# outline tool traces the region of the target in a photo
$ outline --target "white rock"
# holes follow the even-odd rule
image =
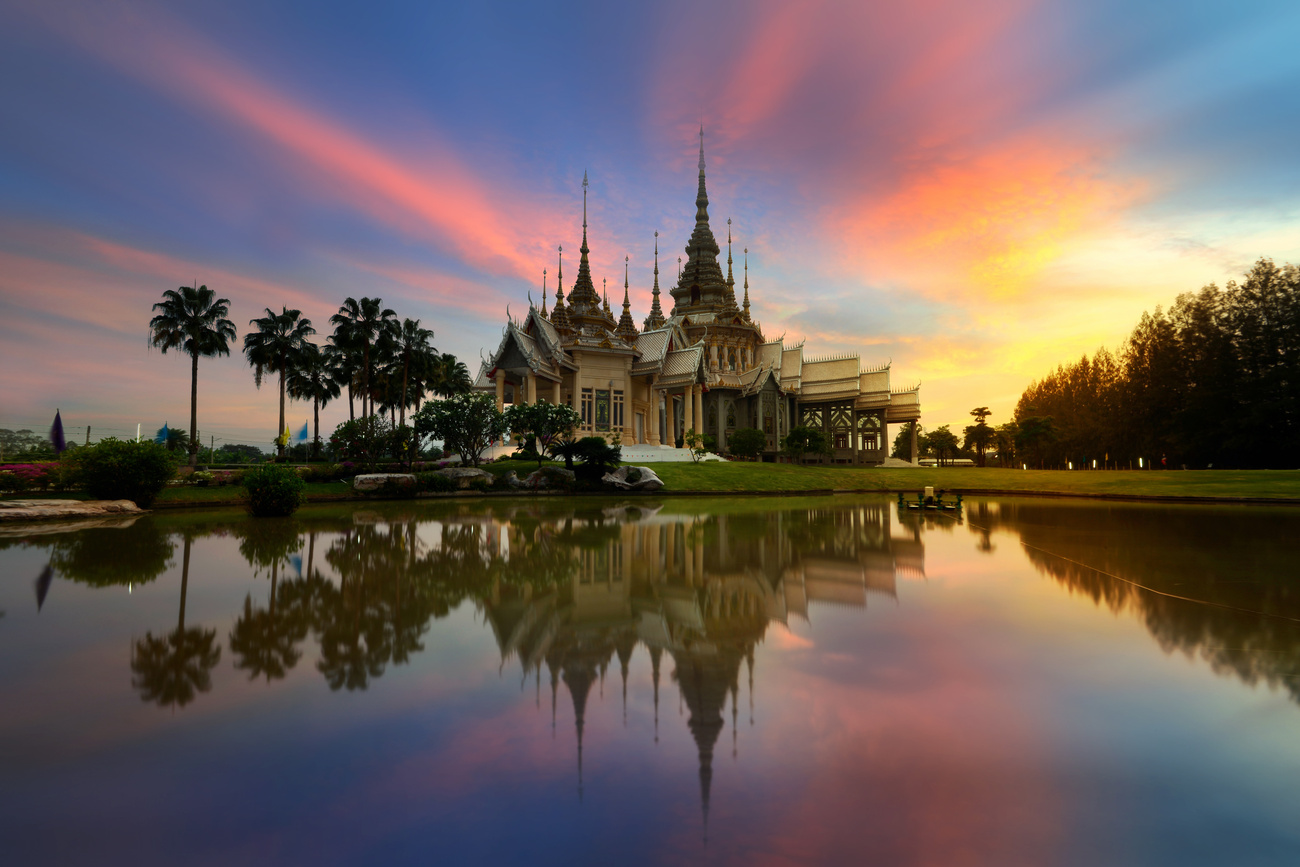
[[[622,466],[602,477],[602,482],[626,490],[658,491],[664,487],[662,480],[651,470],[647,467],[637,467]],[[640,478],[635,482],[627,481],[628,471],[633,469],[639,470]]]
[[[367,474],[354,476],[353,485],[354,489],[360,491],[375,491],[390,479],[400,483],[414,485],[416,481],[414,474],[401,474],[385,473],[383,474]]]

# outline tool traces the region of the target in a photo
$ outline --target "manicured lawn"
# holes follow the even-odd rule
[[[842,491],[917,492],[928,485],[951,492],[1059,493],[1081,495],[1252,498],[1276,498],[1300,500],[1300,470],[1108,471],[1050,471],[989,468],[934,468],[896,469],[729,462],[686,463],[649,464],[665,483],[667,492],[768,493],[811,491]],[[236,486],[205,488],[171,485],[157,498],[156,507],[237,505],[243,502],[243,488]],[[305,489],[309,503],[356,497],[347,482],[309,483]],[[481,467],[499,476],[513,469],[522,479],[538,467],[535,462],[507,461]],[[22,495],[5,495],[5,499],[63,498],[86,499],[84,492],[32,492]]]
[[[669,489],[719,492],[827,490],[917,491],[928,485],[950,491],[1048,492],[1093,495],[1254,498],[1258,497],[1300,499],[1300,470],[1108,471],[1055,471],[990,468],[934,468],[894,469],[727,462],[663,463],[650,465]]]

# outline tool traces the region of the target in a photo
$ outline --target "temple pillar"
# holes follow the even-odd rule
[[[504,407],[505,370],[498,368],[495,374],[496,400],[497,411],[503,411]]]
[[[674,446],[676,441],[676,430],[675,403],[673,395],[666,392],[662,392],[665,403],[666,441],[665,445]]]
[[[537,403],[536,384],[536,376],[532,371],[528,371],[525,375],[525,402],[531,405]]]
[[[699,385],[692,385],[691,390],[693,398],[693,417],[695,424],[695,429],[701,436],[705,433],[704,428],[704,417],[702,408],[703,394],[703,386]]]
[[[552,403],[557,406],[562,403],[562,395],[561,382],[556,380],[553,386],[553,396]]]
[[[915,465],[918,461],[918,422],[913,419],[911,431],[911,462]]]
[[[683,417],[682,428],[684,437],[686,432],[695,429],[693,410],[694,406],[693,395],[693,385],[683,391]]]
[[[660,438],[659,431],[660,427],[659,410],[660,395],[654,387],[654,381],[653,376],[647,390],[650,407],[647,418],[646,437],[647,444],[655,446],[660,445]]]

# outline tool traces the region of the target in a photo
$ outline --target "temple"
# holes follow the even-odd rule
[[[803,342],[787,345],[782,337],[769,341],[752,316],[746,247],[742,253],[742,300],[737,300],[730,219],[728,220],[726,274],[719,260],[721,250],[709,223],[703,132],[701,128],[695,226],[685,248],[687,259],[671,289],[672,311],[664,315],[659,283],[658,232],[655,237],[651,310],[639,329],[631,313],[627,261],[621,315],[615,318],[606,292],[598,293],[590,270],[587,215],[587,179],[584,174],[582,238],[577,276],[565,295],[562,246],[559,251],[554,304],[549,310],[544,272],[541,308],[531,304],[522,321],[509,317],[498,349],[482,363],[475,389],[495,394],[499,409],[511,403],[545,401],[570,404],[582,417],[581,436],[602,435],[623,446],[680,447],[687,430],[714,436],[718,453],[727,453],[729,436],[740,428],[757,428],[767,436],[763,459],[774,460],[789,429],[800,425],[824,431],[833,449],[829,455],[807,457],[807,461],[875,465],[884,463],[889,451],[888,425],[920,420],[919,385],[893,390],[888,363],[864,369],[857,354],[805,357]]]

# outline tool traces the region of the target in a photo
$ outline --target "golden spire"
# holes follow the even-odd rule
[[[728,255],[727,262],[728,266],[727,277],[727,287],[728,305],[733,308],[735,307],[733,270],[731,226],[733,221],[729,218],[727,222],[728,228]]]
[[[652,304],[650,312],[644,324],[647,330],[657,329],[665,323],[660,302],[660,290],[658,280],[659,270],[657,264],[657,239],[659,234],[656,230],[654,246],[654,278],[652,294]]]
[[[613,319],[608,300],[607,287],[607,278],[602,278],[603,294],[603,311],[606,319],[612,320]]]
[[[546,285],[547,271],[544,267],[543,274],[543,283],[542,292],[543,302],[541,312],[541,316],[544,318],[548,318],[547,307],[547,289]]]
[[[628,272],[630,256],[625,256],[625,290],[622,313],[618,325],[616,333],[630,342],[635,338],[637,331],[630,312],[629,283]]]
[[[746,322],[750,321],[750,302],[748,292],[747,265],[747,246],[744,250],[745,257],[744,262],[744,290],[743,313],[743,317]]]

